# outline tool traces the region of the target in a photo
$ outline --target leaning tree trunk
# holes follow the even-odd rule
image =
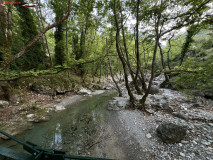
[[[128,81],[128,77],[126,65],[125,61],[120,49],[119,45],[119,41],[120,29],[117,16],[116,9],[116,0],[114,0],[114,8],[113,10],[114,16],[116,27],[116,48],[117,52],[122,64],[124,72],[124,75],[126,88],[128,92],[128,94],[130,98],[130,101],[133,105],[135,101],[135,98],[132,93],[130,89]]]
[[[70,14],[71,10],[71,4],[72,0],[69,0],[68,9],[67,13],[63,16],[65,17],[62,17],[59,21],[52,24],[43,29],[39,34],[35,36],[33,40],[28,43],[23,49],[23,50],[16,54],[10,57],[5,63],[1,70],[3,70],[7,68],[8,68],[9,65],[14,61],[23,55],[42,37],[43,33],[44,34],[49,30],[59,25],[67,19]]]
[[[111,76],[114,83],[115,83],[117,90],[119,94],[119,97],[122,97],[122,93],[115,79],[114,78],[113,71],[112,70],[111,63],[109,57],[109,51],[107,37],[106,39],[107,53],[108,62]]]

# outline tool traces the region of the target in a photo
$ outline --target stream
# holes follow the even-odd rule
[[[108,100],[115,95],[113,91],[107,91],[102,94],[89,97],[84,97],[79,101],[71,105],[68,105],[66,110],[56,113],[52,113],[51,117],[49,121],[40,123],[34,124],[32,129],[25,131],[22,135],[16,136],[23,141],[29,141],[38,145],[43,146],[46,148],[61,149],[67,152],[67,154],[78,155],[90,155],[90,151],[95,142],[96,138],[99,134],[102,125],[108,116],[109,112],[107,109]],[[11,140],[3,141],[3,146],[8,147],[15,150],[23,152],[22,146]]]

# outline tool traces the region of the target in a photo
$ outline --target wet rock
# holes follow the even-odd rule
[[[34,85],[33,83],[30,87],[31,90],[36,92],[40,94],[49,95],[55,95],[55,90],[54,89],[49,87],[50,86],[46,86],[34,83]]]
[[[84,88],[81,88],[78,92],[79,95],[90,95],[91,93],[91,91]]]
[[[149,93],[153,95],[156,94],[160,93],[159,88],[156,86],[152,86]]]
[[[108,106],[108,110],[113,110],[117,111],[120,110],[124,110],[125,108],[129,103],[129,98],[119,97],[114,97],[113,99],[109,100]]]
[[[1,100],[0,101],[0,108],[5,108],[9,106],[9,102]]]
[[[166,123],[159,125],[157,129],[157,134],[158,136],[163,142],[168,143],[174,143],[179,142],[184,138],[186,134],[186,129],[187,131],[186,127],[178,125],[171,123]]]

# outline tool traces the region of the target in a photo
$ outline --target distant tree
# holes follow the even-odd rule
[[[65,49],[65,38],[64,34],[65,28],[65,23],[60,23],[56,28],[55,35],[54,33],[55,41],[55,65],[60,65],[62,66],[65,62],[66,58]],[[55,15],[55,20],[56,22],[60,20],[61,17],[63,17],[65,9],[65,8],[63,7],[67,5],[63,5],[64,3],[58,0],[53,0],[55,1],[51,1],[51,4],[54,12],[56,16]]]
[[[17,7],[17,10],[20,17],[20,24],[21,40],[24,46],[32,40],[39,32],[38,28],[36,24],[37,23],[35,17],[36,17],[35,12],[31,9],[23,7]],[[24,55],[18,59],[17,59],[13,65],[17,66],[20,70],[27,70],[34,69],[38,69],[39,65],[44,65],[45,54],[43,50],[42,49],[42,45],[41,41],[37,41],[34,46],[27,51],[25,55]]]

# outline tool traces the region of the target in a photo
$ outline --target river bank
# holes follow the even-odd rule
[[[146,109],[152,114],[148,115],[136,109],[136,110],[125,109],[122,105],[118,107],[112,104],[121,104],[116,102],[119,98],[114,98],[114,99],[108,108],[111,110],[108,120],[104,127],[105,129],[98,141],[99,142],[94,149],[99,157],[105,157],[123,160],[141,160],[145,159],[162,160],[174,159],[192,160],[196,159],[203,160],[209,160],[213,159],[213,101],[202,97],[193,97],[177,91],[163,88],[159,88],[159,91],[154,94],[150,94],[147,99]],[[179,143],[164,143],[158,136],[156,130],[158,126],[165,123],[172,123],[187,128],[186,135]],[[163,80],[162,76],[155,78],[153,84],[158,87],[164,79]],[[127,90],[123,89],[123,96],[121,99],[128,100]],[[141,99],[140,95],[135,94],[136,98]]]

